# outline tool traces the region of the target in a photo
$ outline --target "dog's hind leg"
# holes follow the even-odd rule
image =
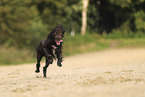
[[[40,72],[40,68],[39,70],[40,66],[40,62],[43,56],[43,55],[37,52],[37,58],[36,71],[34,72],[39,73]]]
[[[46,76],[47,68],[48,66],[53,63],[53,59],[52,56],[47,56],[46,59],[46,64],[43,68],[43,71],[44,77],[48,77]]]

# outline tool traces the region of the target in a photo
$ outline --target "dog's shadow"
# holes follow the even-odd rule
[[[47,79],[51,79],[51,77],[43,77],[42,75],[38,74],[36,74],[35,78],[42,78]]]

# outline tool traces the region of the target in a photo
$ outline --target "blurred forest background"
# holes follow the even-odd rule
[[[88,0],[87,15],[87,26],[85,35],[81,35],[82,20],[83,2],[86,0],[0,0],[0,64],[14,64],[24,62],[30,62],[35,61],[35,49],[41,40],[47,37],[48,33],[59,23],[63,25],[67,32],[64,39],[64,54],[65,56],[73,54],[91,51],[99,50],[104,49],[109,47],[113,47],[132,46],[130,47],[139,46],[145,46],[145,0]],[[75,32],[75,37],[74,35]]]

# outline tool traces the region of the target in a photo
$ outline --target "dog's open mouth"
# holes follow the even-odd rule
[[[63,42],[62,38],[61,40],[55,39],[56,44],[59,45],[61,45],[59,44]]]

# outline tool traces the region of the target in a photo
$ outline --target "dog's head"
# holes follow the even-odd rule
[[[65,31],[62,25],[58,24],[53,30],[52,28],[51,35],[52,35],[54,39],[56,44],[59,46],[61,42],[62,44],[63,40],[63,39]]]

